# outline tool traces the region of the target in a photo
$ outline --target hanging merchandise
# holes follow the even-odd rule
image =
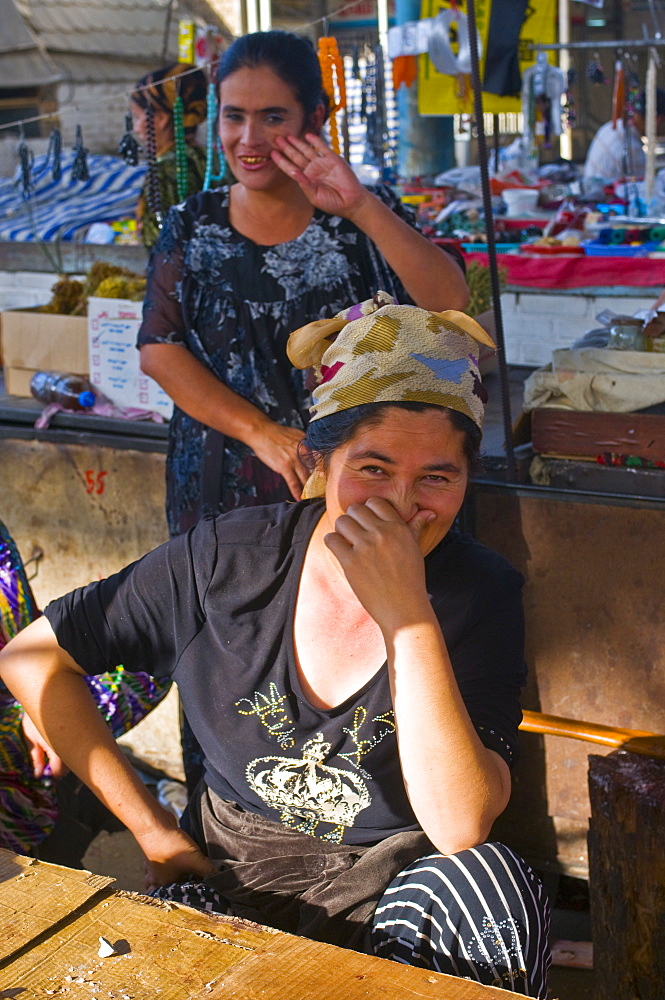
[[[418,94],[418,111],[424,115],[447,115],[461,113],[474,113],[472,87],[462,86],[455,76],[448,76],[439,72],[429,55],[419,56]],[[519,29],[518,64],[522,78],[526,69],[535,62],[535,54],[530,45],[556,42],[557,0],[529,0]],[[481,43],[480,60],[481,79],[491,79],[493,72],[489,53],[493,51],[492,59],[496,57],[497,50],[491,48],[490,23],[494,7],[498,17],[504,16],[504,0],[488,0],[475,5],[476,29]],[[452,24],[458,23],[453,19],[459,15],[457,8],[465,17],[466,3],[462,0],[455,4],[450,0],[421,0],[421,19],[434,18],[443,11]],[[483,99],[484,112],[495,114],[521,111],[520,96],[503,96],[489,92]],[[457,50],[454,57],[459,61],[460,55]],[[442,47],[447,45],[442,39]]]
[[[576,113],[576,104],[574,94],[574,88],[576,81],[576,71],[572,66],[567,72],[566,77],[567,85],[564,99],[563,112],[567,129],[571,129],[575,126],[577,118]]]
[[[628,117],[632,118],[637,103],[641,94],[642,89],[636,63],[634,56],[628,55],[627,60],[627,65],[624,71],[625,95],[625,110]]]
[[[62,150],[62,137],[59,128],[53,128],[50,134],[46,157],[46,170],[50,167],[52,180],[57,183],[60,179],[62,174],[62,166],[61,162]]]
[[[360,55],[358,46],[354,45],[352,48],[351,55],[352,66],[351,75],[353,79],[360,81],[362,77],[360,67]]]
[[[18,153],[20,169],[20,182],[22,191],[22,195],[25,200],[29,199],[34,192],[34,188],[32,178],[32,170],[34,159],[34,155],[26,143],[22,124],[20,128],[19,139]]]
[[[549,63],[545,52],[540,51],[537,55],[536,64],[523,72],[522,95],[522,102],[524,117],[524,138],[528,144],[550,147],[552,137],[561,135],[563,131],[561,111],[561,100],[566,88],[566,76],[560,68]]]
[[[391,138],[388,133],[385,86],[385,75],[382,45],[376,45],[371,52],[367,64],[364,82],[364,99],[366,131],[363,164],[378,168],[384,178],[391,160]]]
[[[483,91],[502,96],[520,94],[522,82],[519,61],[519,46],[521,29],[527,13],[528,0],[502,0],[501,4],[494,3],[491,12],[483,81]]]
[[[82,130],[81,126],[77,124],[75,134],[75,143],[73,150],[75,155],[72,167],[71,176],[72,182],[79,181],[84,182],[90,181],[90,176],[87,163],[87,156],[88,152],[87,148],[83,145]]]
[[[589,81],[596,85],[607,85],[609,82],[608,78],[603,68],[599,52],[595,52],[592,59],[587,66],[586,76]]]
[[[131,113],[125,114],[125,131],[118,145],[118,154],[123,158],[124,162],[131,166],[135,166],[139,163],[140,148],[139,144],[133,132],[133,123]]]
[[[317,53],[321,69],[324,90],[329,99],[330,115],[328,122],[331,146],[335,153],[340,154],[339,133],[337,119],[337,113],[341,110],[346,108],[346,93],[344,67],[339,51],[337,41],[334,37],[321,36],[318,41],[318,49]]]
[[[179,93],[174,102],[173,109],[176,184],[178,201],[184,201],[187,196],[189,187],[187,158],[184,125],[184,110],[182,98]]]
[[[654,196],[656,164],[657,112],[657,80],[656,63],[657,57],[655,48],[649,48],[645,90],[645,122],[647,145],[647,155],[645,177],[645,192],[648,205]]]
[[[195,57],[195,50],[196,30],[194,22],[190,19],[183,19],[179,21],[178,32],[178,62],[183,63],[194,63]]]
[[[388,57],[392,59],[409,55],[414,56],[428,52],[429,42],[434,18],[429,18],[418,21],[410,21],[388,28]]]
[[[450,76],[471,73],[471,59],[467,16],[456,6],[453,5],[442,11],[433,19],[428,46],[429,57],[438,72]],[[479,58],[482,58],[482,40],[478,37],[478,48]],[[456,54],[453,50],[452,37],[456,38],[458,50]]]
[[[615,63],[615,67],[612,102],[612,128],[616,129],[618,121],[623,120],[625,108],[625,76],[622,58],[618,58]]]
[[[148,170],[148,182],[146,190],[146,199],[149,210],[155,217],[159,229],[163,223],[163,211],[157,165],[156,140],[154,122],[154,106],[149,103],[145,109],[146,154]]]
[[[380,112],[377,105],[376,70],[376,62],[374,54],[370,53],[367,60],[365,73],[363,81],[361,105],[361,117],[365,127],[365,143],[362,161],[364,165],[376,167],[382,170],[384,165],[384,147],[380,122]]]
[[[215,84],[210,81],[207,91],[206,154],[206,167],[202,190],[209,190],[213,181],[222,181],[225,175],[226,165],[220,138],[215,128],[217,120],[217,101]],[[218,161],[218,172],[214,173],[214,161],[215,153],[217,153]]]
[[[217,64],[223,45],[223,38],[218,29],[212,25],[196,28],[195,51],[195,65],[209,72],[210,78],[214,78]]]
[[[635,162],[633,143],[631,141],[631,133],[638,131],[632,123],[633,116],[638,109],[643,115],[644,111],[643,103],[638,105],[640,94],[640,82],[639,77],[634,67],[634,61],[629,54],[626,58],[627,65],[624,69],[624,94],[623,127],[624,157],[626,172],[626,181],[632,181],[632,193],[626,192],[626,196],[629,200],[629,214],[640,216],[644,214],[646,207],[636,183],[636,177],[643,172]],[[639,141],[641,146],[641,135]]]
[[[417,78],[417,64],[415,56],[411,55],[396,56],[392,61],[392,71],[393,89],[395,93],[399,90],[400,86],[411,87]]]

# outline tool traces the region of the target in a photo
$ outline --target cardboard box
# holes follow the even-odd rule
[[[5,311],[0,314],[1,326],[2,355],[4,364],[6,390],[8,394],[27,397],[31,396],[29,386],[32,375],[37,371],[46,370],[87,376],[89,371],[88,360],[87,319],[83,317],[42,313],[35,310]]]
[[[142,304],[136,301],[90,297],[88,304],[88,336],[90,379],[93,385],[119,407],[137,408],[142,410],[158,412],[166,419],[170,419],[173,407],[173,401],[156,382],[141,372],[139,362],[139,352],[136,347],[137,336],[142,317]]]

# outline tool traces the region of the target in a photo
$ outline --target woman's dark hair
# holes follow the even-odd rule
[[[480,429],[471,418],[460,412],[447,407],[441,407],[428,403],[412,401],[390,401],[366,404],[348,408],[311,422],[301,443],[301,457],[308,468],[312,469],[318,460],[322,460],[326,468],[332,453],[350,440],[361,427],[378,423],[388,408],[397,408],[413,412],[424,412],[428,410],[444,410],[454,428],[462,432],[464,439],[463,449],[470,477],[477,469],[482,434]]]
[[[219,62],[216,79],[218,86],[231,74],[243,68],[255,69],[266,66],[285,83],[290,86],[304,110],[307,120],[311,117],[318,105],[323,104],[327,118],[329,108],[328,99],[323,87],[320,65],[312,43],[308,39],[283,30],[272,30],[252,33],[238,38],[224,53]]]

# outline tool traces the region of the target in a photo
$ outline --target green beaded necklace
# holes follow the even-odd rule
[[[184,108],[182,99],[180,95],[175,98],[173,109],[176,179],[178,201],[182,201],[188,196],[189,185],[187,164],[186,145],[184,126]]]

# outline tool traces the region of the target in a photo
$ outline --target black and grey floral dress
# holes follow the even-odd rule
[[[271,245],[271,231],[265,230],[265,245],[258,245],[235,231],[230,225],[228,187],[197,194],[170,211],[150,261],[139,345],[154,343],[182,344],[235,393],[249,400],[274,421],[294,427],[305,427],[310,399],[303,372],[292,369],[284,347],[291,331],[317,318],[327,317],[383,288],[402,303],[410,302],[402,284],[371,241],[349,221],[317,210],[305,231],[293,241]],[[247,446],[202,424],[176,407],[171,423],[167,473],[167,515],[172,535],[185,531],[206,514],[291,499],[283,479],[260,462]],[[390,208],[414,226],[413,216],[386,187],[373,189]]]

